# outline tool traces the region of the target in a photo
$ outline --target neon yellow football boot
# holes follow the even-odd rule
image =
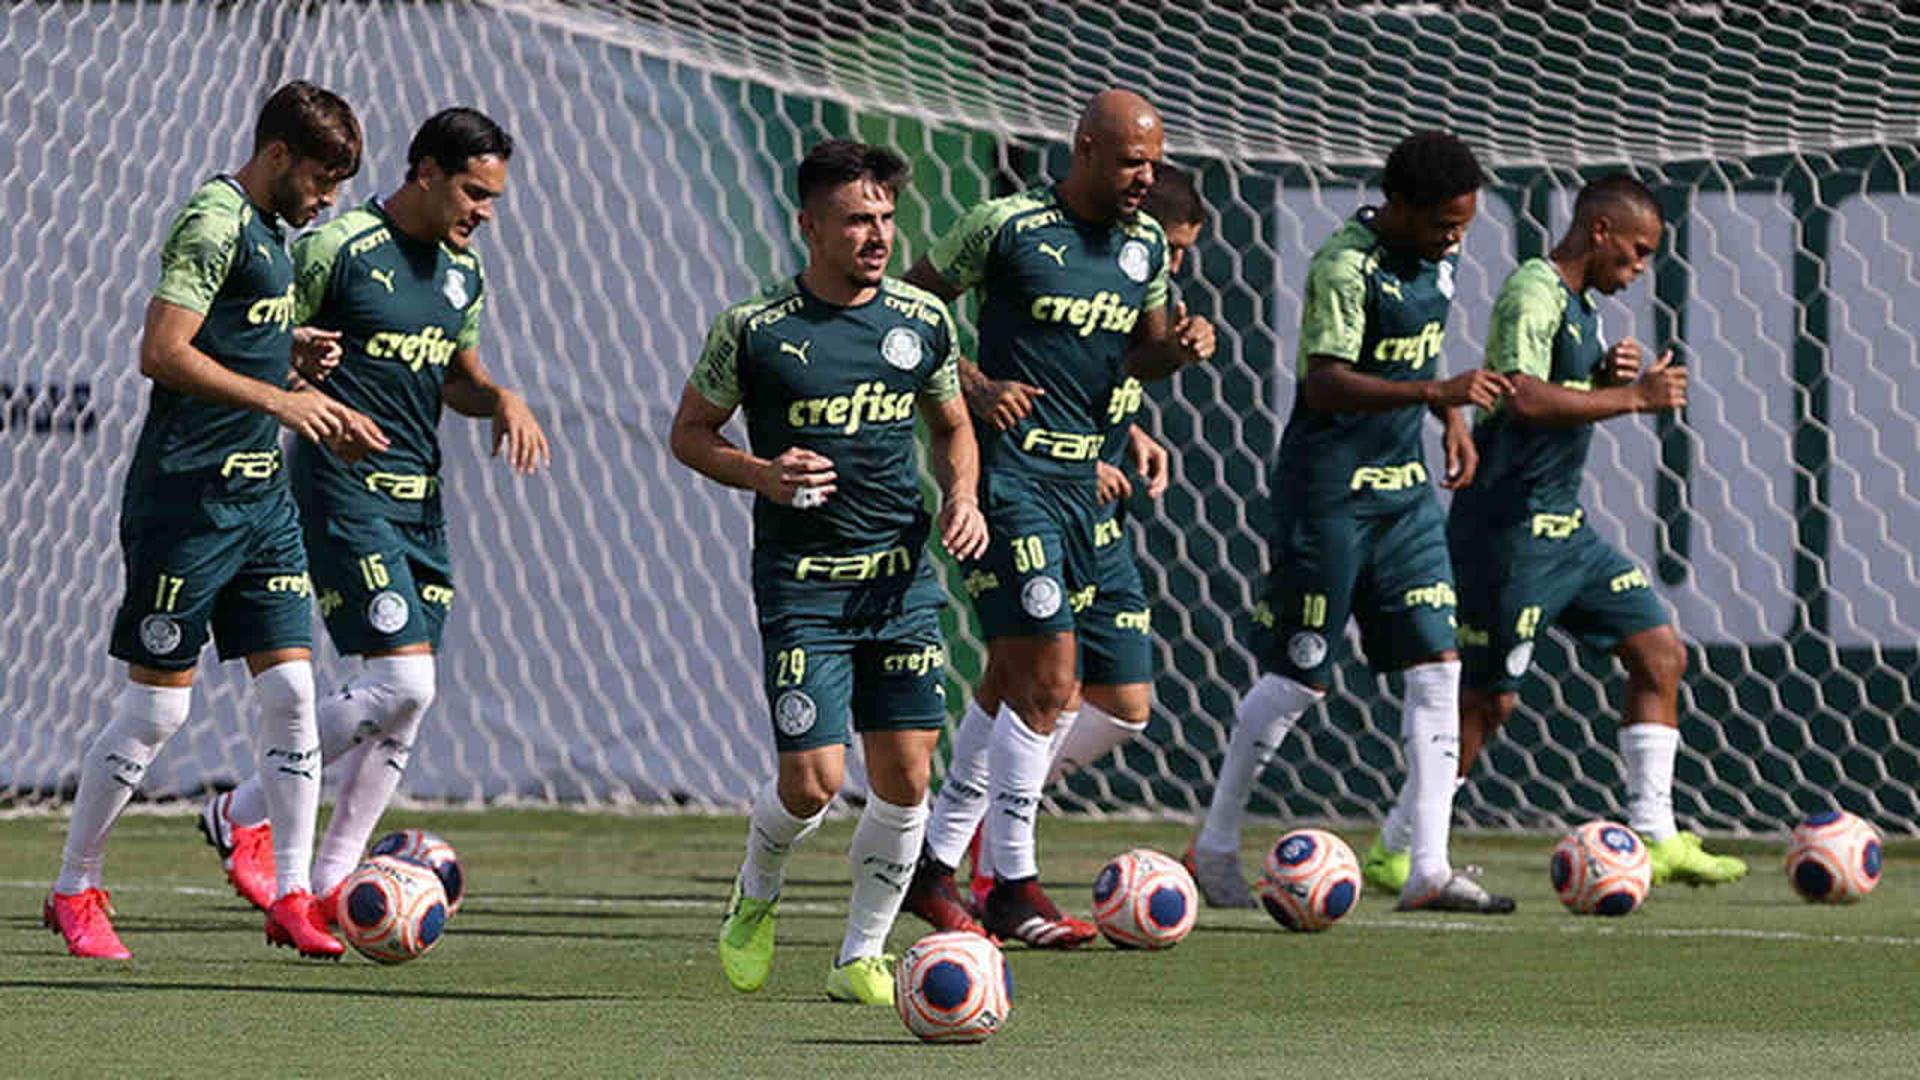
[[[835,1001],[860,1004],[892,1006],[894,1002],[895,976],[895,957],[891,955],[857,957],[846,964],[833,967],[829,973],[826,986],[829,998]]]
[[[1404,888],[1411,872],[1411,860],[1410,851],[1393,852],[1385,847],[1382,839],[1377,838],[1365,853],[1362,863],[1363,880],[1367,886],[1389,894],[1397,894]]]
[[[1692,886],[1728,884],[1740,880],[1748,873],[1747,863],[1735,857],[1715,855],[1705,851],[1700,836],[1691,832],[1681,832],[1656,844],[1648,844],[1653,885],[1680,883]]]
[[[760,900],[744,896],[736,879],[718,941],[718,949],[728,982],[736,991],[751,992],[759,990],[769,978],[774,950],[778,897]]]

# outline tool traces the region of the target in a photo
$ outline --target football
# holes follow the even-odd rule
[[[460,910],[465,891],[463,867],[453,847],[435,834],[420,829],[405,829],[382,836],[371,845],[368,856],[389,856],[426,866],[440,878],[447,899],[447,914],[451,916]]]
[[[980,1042],[995,1033],[1006,1021],[1013,994],[1011,974],[998,947],[985,937],[962,931],[946,931],[924,937],[908,949],[895,967],[895,1006],[906,1027],[922,1040],[933,1042]]]
[[[1285,928],[1298,932],[1316,932],[1326,930],[1352,911],[1361,893],[1362,879],[1358,862],[1351,848],[1335,834],[1320,829],[1299,829],[1281,836],[1265,859],[1263,874],[1255,889],[1268,913]]]
[[[426,953],[439,941],[449,912],[440,878],[424,865],[387,856],[376,856],[364,862],[340,884],[335,915],[342,939],[368,958],[384,964],[404,963]]]
[[[1550,879],[1561,902],[1573,913],[1621,917],[1638,909],[1651,887],[1651,862],[1645,843],[1628,827],[1611,821],[1594,821],[1581,825],[1558,842],[1550,858]]]
[[[1878,885],[1882,868],[1882,840],[1875,826],[1846,811],[1829,811],[1812,815],[1794,829],[1786,861],[1787,877],[1792,888],[1807,901],[1835,904],[1858,902]]]
[[[1197,892],[1191,876],[1177,860],[1151,849],[1133,849],[1113,858],[1100,870],[1093,884],[1093,914],[1100,931],[1114,945],[1124,948],[1157,949],[1172,947],[1193,929],[1197,913]]]

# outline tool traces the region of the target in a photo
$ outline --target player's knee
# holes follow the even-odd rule
[[[279,716],[312,715],[315,709],[316,695],[314,678],[310,661],[296,660],[275,665],[260,672],[254,679],[254,685],[261,709],[266,714]]]
[[[1037,732],[1044,734],[1050,733],[1059,715],[1073,700],[1079,685],[1069,669],[1065,674],[1050,671],[1039,674],[1015,692],[1008,692],[1007,699],[1024,721]]]
[[[1133,725],[1145,723],[1150,719],[1152,702],[1152,688],[1150,683],[1118,684],[1084,688],[1085,701],[1095,706],[1122,723]]]
[[[925,798],[930,784],[931,774],[930,761],[922,760],[901,762],[881,767],[869,759],[868,766],[869,786],[874,794],[895,805],[916,805]]]
[[[826,761],[801,761],[783,762],[778,782],[778,790],[781,802],[787,811],[797,817],[809,818],[824,810],[838,793],[843,779],[842,767]]]
[[[1664,629],[1647,636],[1630,652],[1629,676],[1635,680],[1664,692],[1676,691],[1688,667],[1687,651],[1676,634]]]

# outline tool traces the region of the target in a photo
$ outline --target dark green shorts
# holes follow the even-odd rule
[[[453,598],[450,559],[444,525],[400,522],[380,517],[323,517],[315,513],[306,521],[305,536],[318,603],[334,646],[342,656],[376,653],[425,642],[438,650]]]
[[[983,508],[989,531],[989,546],[980,558],[964,565],[963,584],[973,602],[987,640],[1011,636],[1040,636],[1076,631],[1079,616],[1099,599],[1095,531],[1100,514],[1092,482],[1066,482],[1027,477],[1001,470],[982,475]]]
[[[294,499],[283,489],[255,502],[204,505],[189,515],[121,517],[120,536],[125,572],[125,593],[115,617],[110,646],[111,655],[123,661],[159,670],[178,671],[194,667],[211,630],[221,661],[274,650],[312,647],[310,585]]]
[[[1153,680],[1153,642],[1151,632],[1151,611],[1131,543],[1119,514],[1119,503],[1108,503],[1096,521],[1094,537],[1095,594],[1091,603],[1076,614],[1081,680],[1095,686],[1147,683]]]
[[[940,728],[946,720],[945,651],[937,606],[926,606],[874,621],[852,621],[814,613],[789,613],[761,619],[765,690],[771,713],[777,751],[783,753],[849,743],[852,731]]]
[[[1296,513],[1283,506],[1270,546],[1272,565],[1265,600],[1255,612],[1257,652],[1263,669],[1309,685],[1326,686],[1337,659],[1349,614],[1358,622],[1366,657],[1375,672],[1399,671],[1429,656],[1455,649],[1455,596],[1442,512],[1430,491],[1395,514],[1363,517]]]
[[[1554,624],[1595,648],[1609,651],[1629,636],[1672,621],[1641,568],[1581,523],[1562,539],[1536,534],[1529,521],[1487,530],[1457,513],[1449,520],[1449,534],[1460,591],[1460,638],[1464,686],[1495,693],[1516,692],[1531,662],[1536,638]]]

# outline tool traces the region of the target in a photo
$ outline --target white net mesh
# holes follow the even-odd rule
[[[725,303],[795,264],[790,168],[811,141],[847,134],[898,146],[916,165],[899,268],[972,201],[1061,172],[1061,135],[1088,94],[1114,82],[1144,89],[1166,113],[1171,154],[1198,174],[1211,216],[1184,294],[1224,330],[1216,362],[1154,389],[1153,422],[1177,452],[1176,490],[1133,511],[1163,659],[1152,738],[1054,793],[1065,807],[1185,813],[1204,805],[1235,697],[1252,676],[1242,632],[1264,568],[1265,466],[1292,396],[1292,346],[1306,256],[1367,194],[1381,152],[1412,127],[1445,126],[1464,134],[1498,175],[1469,236],[1446,356],[1452,370],[1477,361],[1493,293],[1514,261],[1549,247],[1583,178],[1624,164],[1657,187],[1675,225],[1653,279],[1603,311],[1609,333],[1685,348],[1696,390],[1684,421],[1606,424],[1594,445],[1587,505],[1596,527],[1656,574],[1694,651],[1684,702],[1680,816],[1707,827],[1763,830],[1833,801],[1909,832],[1920,818],[1915,529],[1920,314],[1904,299],[1916,286],[1920,20],[1889,7],[1748,10],[1731,4],[1668,4],[1546,14],[1455,5],[1127,5],[680,3],[46,3],[0,7],[0,279],[9,283],[0,317],[0,795],[30,802],[59,795],[120,678],[104,644],[120,581],[115,532],[118,487],[145,399],[133,352],[161,233],[176,203],[205,175],[241,162],[257,103],[284,78],[310,77],[354,101],[370,140],[353,201],[391,189],[413,126],[444,104],[470,103],[497,117],[521,142],[501,220],[482,240],[493,284],[484,351],[545,419],[558,447],[552,476],[521,482],[486,460],[482,428],[453,418],[443,427],[459,601],[443,653],[442,691],[407,782],[415,796],[457,799],[743,802],[771,764],[745,564],[746,501],[695,478],[665,453],[666,424],[709,317]],[[1459,804],[1476,821],[1533,825],[1618,810],[1613,664],[1554,639],[1515,719]],[[1256,809],[1335,818],[1375,816],[1400,777],[1392,689],[1349,665],[1325,710],[1265,776]],[[251,743],[241,676],[206,667],[191,724],[150,773],[150,792],[182,792],[240,775]],[[953,634],[958,667],[975,671],[979,647],[964,616]]]

